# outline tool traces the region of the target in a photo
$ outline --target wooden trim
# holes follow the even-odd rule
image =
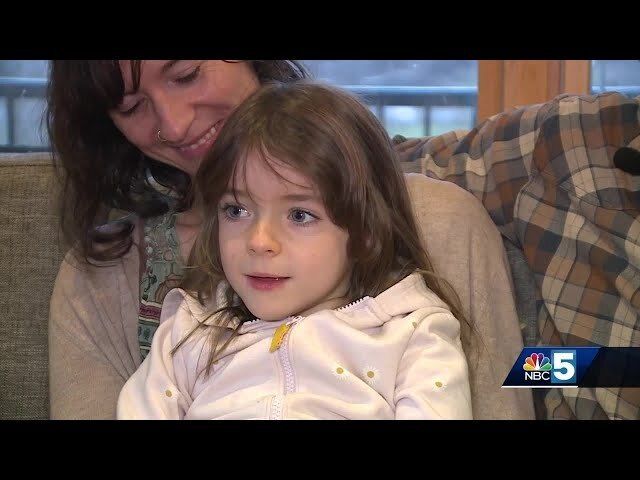
[[[563,79],[562,93],[586,95],[590,94],[591,88],[591,60],[564,60]]]
[[[560,61],[555,60],[549,61],[542,60],[520,61],[506,60],[504,70],[504,109],[546,102],[560,93],[560,74],[561,66]]]
[[[563,93],[578,94],[590,94],[590,72],[591,62],[586,60],[487,60],[478,62],[478,94],[477,119],[478,123],[491,116],[514,107],[522,106],[546,102]]]
[[[547,90],[546,95],[543,99],[537,102],[538,103],[553,99],[553,98],[562,93],[562,89],[563,79],[562,75],[564,68],[564,62],[558,60],[546,61],[547,74],[546,85]]]
[[[504,91],[503,74],[503,67],[504,61],[500,60],[482,60],[478,62],[478,92],[477,115],[477,123],[478,123],[503,110],[503,95]]]

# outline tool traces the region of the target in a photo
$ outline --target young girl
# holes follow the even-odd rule
[[[461,315],[455,294],[434,273],[421,243],[401,170],[388,135],[369,109],[348,93],[334,87],[303,81],[265,86],[242,104],[227,120],[209,156],[203,162],[197,177],[197,201],[205,219],[190,260],[189,272],[181,288],[168,293],[163,304],[161,322],[153,340],[150,354],[122,389],[118,403],[118,419],[470,419],[472,415],[467,365],[459,337]]]

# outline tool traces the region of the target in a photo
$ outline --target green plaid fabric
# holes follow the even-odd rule
[[[439,136],[407,141],[400,149],[404,161],[419,162],[421,172],[432,177],[453,182],[474,194],[484,205],[501,233],[521,249],[536,280],[538,345],[640,347],[640,179],[615,168],[612,161],[615,151],[624,146],[640,150],[640,97],[634,99],[612,92],[594,96],[561,96],[547,103],[513,109],[494,116],[468,132],[452,132]],[[535,390],[539,418],[558,419],[640,419],[640,389],[624,388]]]

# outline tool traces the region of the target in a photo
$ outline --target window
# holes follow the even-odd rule
[[[593,60],[591,66],[591,78],[590,83],[591,89],[591,93],[599,93],[607,91],[617,91],[626,95],[633,97],[640,95],[640,60]]]
[[[304,61],[316,78],[336,84],[360,95],[389,131],[390,135],[401,134],[408,137],[437,134],[449,130],[471,128],[476,121],[478,62],[472,60],[452,61],[396,60],[357,60],[353,61],[317,60]],[[0,151],[39,151],[48,149],[46,134],[42,121],[48,64],[46,60],[0,60]]]
[[[361,96],[385,126],[391,135],[400,134],[409,137],[438,134],[455,129],[468,129],[489,116],[515,106],[544,102],[561,93],[584,94],[615,90],[631,96],[640,96],[640,60],[634,60],[430,60],[303,60],[315,77],[343,87]],[[1,60],[0,65],[0,151],[39,151],[48,149],[44,126],[42,122],[48,64],[47,60]]]
[[[304,60],[303,62],[317,79],[338,85],[360,95],[380,120],[391,135],[399,134],[409,137],[432,135],[455,129],[471,129],[476,122],[478,62],[473,60],[452,61],[398,60]]]
[[[45,106],[45,96],[48,62],[44,60],[2,60],[0,64],[0,152],[43,151],[49,149],[42,118]]]

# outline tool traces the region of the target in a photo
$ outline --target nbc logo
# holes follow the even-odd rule
[[[530,356],[526,357],[525,362],[523,365],[523,369],[525,372],[525,380],[550,380],[550,372],[552,369],[550,358],[545,356],[543,353],[532,353]]]
[[[510,388],[566,388],[579,387],[578,379],[584,377],[585,366],[592,362],[598,348],[586,347],[582,349],[574,347],[551,347],[537,346],[535,347],[524,347],[521,353],[515,361],[503,385]]]

